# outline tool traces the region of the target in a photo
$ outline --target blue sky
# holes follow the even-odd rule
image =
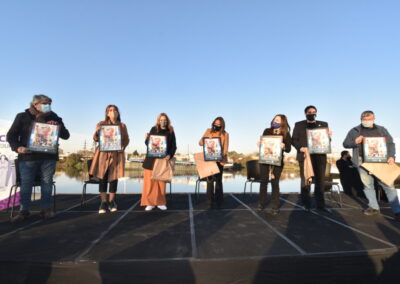
[[[282,113],[287,115],[291,124],[304,118],[303,110],[306,105],[313,104],[319,108],[319,119],[328,121],[333,132],[333,145],[339,148],[348,130],[359,122],[359,114],[366,109],[373,109],[377,115],[377,123],[386,126],[395,138],[400,136],[400,125],[398,119],[400,80],[400,33],[399,1],[323,1],[319,0],[231,1],[206,0],[156,1],[98,1],[0,1],[0,32],[2,39],[0,47],[0,93],[2,104],[0,120],[10,121],[28,105],[33,94],[45,93],[54,99],[53,108],[64,120],[67,127],[73,134],[70,144],[63,144],[71,151],[81,147],[86,136],[89,143],[96,123],[103,118],[105,106],[112,103],[120,107],[123,120],[128,126],[132,142],[128,150],[144,151],[143,136],[154,123],[158,113],[167,111],[175,127],[179,152],[196,151],[198,140],[214,118],[220,115],[226,119],[227,129],[231,136],[231,150],[253,152],[259,136],[275,114]]]

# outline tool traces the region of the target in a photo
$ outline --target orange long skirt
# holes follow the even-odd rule
[[[162,181],[158,181],[154,180],[151,179],[152,175],[152,170],[150,170],[144,169],[144,176],[142,193],[141,200],[141,206],[155,206],[166,205],[166,183]]]

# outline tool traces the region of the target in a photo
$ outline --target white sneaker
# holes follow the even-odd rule
[[[107,212],[107,202],[101,202],[100,207],[98,212],[99,214],[103,214]]]
[[[154,206],[146,206],[145,211],[152,211],[150,210],[154,209]]]
[[[157,206],[159,209],[165,211],[163,210],[167,210],[167,206],[163,205]]]

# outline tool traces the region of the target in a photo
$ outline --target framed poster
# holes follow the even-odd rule
[[[281,136],[272,135],[268,135],[266,136],[261,136],[260,138],[259,159],[259,163],[267,164],[272,165],[281,166],[282,160],[282,149],[281,144],[283,141],[283,137]]]
[[[108,125],[101,125],[100,129],[99,138],[99,147],[101,152],[105,152],[120,151],[122,150],[122,138],[121,131],[119,125],[116,125],[110,124]]]
[[[219,137],[214,137],[210,138],[203,138],[203,145],[204,161],[222,161],[223,159],[221,140]]]
[[[147,155],[148,157],[157,158],[164,158],[168,155],[167,152],[167,136],[163,135],[149,135],[149,138],[147,146]]]
[[[28,145],[29,150],[33,152],[57,153],[58,149],[59,130],[59,126],[45,123],[34,122],[32,126],[31,132],[29,140]]]
[[[363,150],[364,162],[367,163],[383,163],[387,162],[388,158],[388,153],[387,149],[386,138],[384,137],[364,137],[363,142]]]
[[[307,130],[307,139],[308,147],[310,154],[326,154],[331,153],[331,145],[329,133],[329,129],[325,127],[324,128],[308,129]]]

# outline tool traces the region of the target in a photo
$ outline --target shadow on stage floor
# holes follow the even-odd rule
[[[157,209],[146,213],[140,205],[140,195],[121,195],[117,196],[118,212],[98,215],[99,198],[95,195],[89,196],[87,204],[81,208],[79,195],[57,195],[57,218],[45,222],[38,217],[39,202],[33,202],[31,218],[19,224],[10,224],[6,212],[0,212],[0,283],[190,283],[366,283],[385,282],[399,277],[400,257],[398,250],[400,243],[400,223],[395,221],[387,204],[382,204],[382,215],[369,217],[363,215],[359,202],[343,195],[343,206],[339,207],[335,202],[326,201],[332,210],[332,214],[316,211],[306,212],[299,203],[299,196],[295,194],[281,194],[281,212],[273,216],[268,208],[262,211],[257,209],[258,194],[225,194],[223,207],[219,209],[208,209],[204,194],[197,199],[194,194],[174,194],[168,201],[168,210],[164,212]]]

